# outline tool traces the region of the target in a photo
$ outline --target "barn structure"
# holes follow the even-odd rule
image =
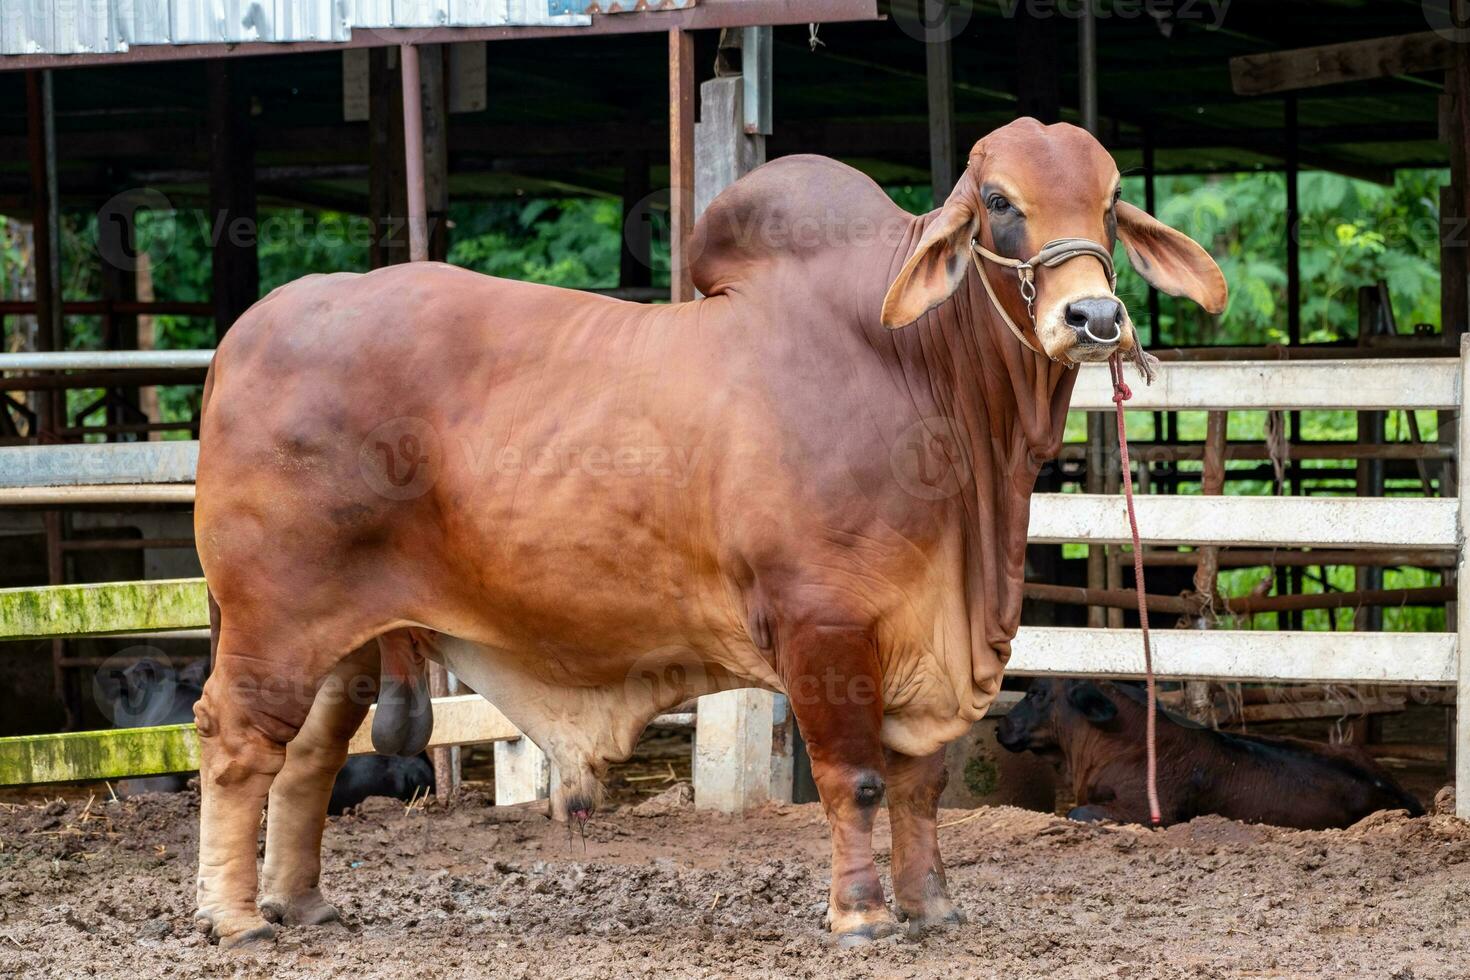
[[[1470,712],[1453,712],[1470,694],[1470,659],[1455,614],[1466,514],[1459,473],[1467,295],[1466,216],[1470,214],[1470,62],[1447,4],[1107,1],[670,0],[628,7],[585,0],[306,0],[268,4],[112,0],[73,8],[40,0],[5,0],[0,43],[0,212],[19,224],[22,275],[4,284],[0,480],[0,764],[0,786],[189,770],[198,755],[187,729],[100,732],[94,676],[149,649],[186,660],[206,656],[204,599],[190,522],[196,417],[163,417],[158,390],[197,394],[211,352],[159,348],[153,323],[161,316],[196,318],[219,336],[262,292],[259,239],[281,215],[342,214],[359,223],[368,266],[447,257],[453,238],[450,207],[499,200],[592,196],[622,201],[621,253],[602,290],[650,303],[693,298],[684,255],[695,217],[719,190],[766,158],[807,151],[848,160],[886,186],[949,192],[973,139],[1020,114],[1078,123],[1099,135],[1154,209],[1158,178],[1273,170],[1284,174],[1279,267],[1288,295],[1277,330],[1247,346],[1204,345],[1158,294],[1142,296],[1148,345],[1167,362],[1163,382],[1138,398],[1154,434],[1134,447],[1148,564],[1175,586],[1155,592],[1153,608],[1186,626],[1159,636],[1158,659],[1184,710],[1219,716],[1211,686],[1287,681],[1317,686],[1315,700],[1254,704],[1240,690],[1226,721],[1348,716],[1361,740],[1410,704],[1440,713],[1443,734],[1392,750],[1470,775]],[[1104,377],[1086,369],[1073,404],[1087,431],[1046,475],[1033,511],[1031,601],[1012,672],[1138,676],[1142,665],[1129,612],[1133,596]],[[1302,174],[1319,170],[1390,185],[1397,170],[1431,167],[1449,174],[1427,210],[1437,221],[1442,292],[1438,323],[1399,324],[1384,284],[1356,282],[1357,336],[1307,343],[1301,314],[1318,283],[1304,279],[1298,226]],[[699,803],[731,811],[801,792],[801,743],[779,697],[737,690],[661,721],[695,728],[694,775]],[[545,793],[546,760],[488,705],[437,677],[440,788],[454,785],[457,745],[496,742],[496,792],[509,803]],[[168,296],[148,220],[162,213],[204,214],[212,264],[202,297]],[[1355,434],[1332,443],[1303,439],[1300,412],[1355,412]],[[1383,632],[1382,608],[1445,609],[1443,632]],[[1268,440],[1229,440],[1229,410],[1272,412]],[[1355,608],[1351,633],[1303,630],[1305,610]],[[1222,594],[1219,572],[1257,567],[1269,588],[1245,597]],[[1220,617],[1265,614],[1281,632],[1213,629]],[[1425,585],[1385,588],[1384,569],[1426,569]],[[1315,588],[1330,565],[1356,568],[1352,589]],[[1181,437],[1179,412],[1208,412],[1206,438]],[[1284,496],[1229,495],[1232,485],[1267,480]],[[65,257],[86,252],[98,275],[78,278]],[[1358,685],[1347,706],[1322,685]],[[1421,432],[1419,409],[1438,412],[1432,433]]]

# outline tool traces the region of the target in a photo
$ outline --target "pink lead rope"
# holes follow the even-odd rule
[[[1139,618],[1143,641],[1147,697],[1146,739],[1147,791],[1151,821],[1154,826],[1160,826],[1162,821],[1157,786],[1156,711],[1156,687],[1153,669],[1146,598],[1143,559],[1133,497],[1133,487],[1125,423],[1124,403],[1133,396],[1124,380],[1121,353],[1114,353],[1109,360],[1113,389],[1125,500],[1132,536],[1134,566]]]

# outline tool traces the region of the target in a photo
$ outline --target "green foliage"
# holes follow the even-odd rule
[[[1401,170],[1390,188],[1325,172],[1303,172],[1299,181],[1302,340],[1316,342],[1357,337],[1357,287],[1386,280],[1400,331],[1424,322],[1439,327],[1438,224],[1438,188],[1449,179],[1442,170]],[[1280,172],[1202,176],[1161,177],[1156,180],[1159,219],[1202,243],[1216,259],[1230,286],[1231,302],[1223,316],[1211,317],[1188,301],[1161,296],[1159,321],[1152,335],[1172,345],[1286,343],[1287,336],[1285,177]],[[1124,261],[1121,265],[1119,291],[1140,322],[1148,287]],[[1143,177],[1129,177],[1124,182],[1125,199],[1141,204],[1144,198]]]
[[[621,203],[613,198],[555,200],[544,199],[459,206],[452,208],[452,243],[449,254],[450,263],[492,275],[576,288],[610,288],[618,285],[622,231]],[[655,252],[655,268],[667,283],[667,248]]]

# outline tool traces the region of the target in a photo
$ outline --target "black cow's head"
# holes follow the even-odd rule
[[[1108,727],[1117,717],[1117,707],[1102,687],[1090,681],[1037,678],[1031,685],[1026,695],[1001,721],[997,730],[997,740],[1002,747],[1013,752],[1031,751],[1044,755],[1060,753],[1061,734],[1071,726],[1081,723],[1101,727]]]

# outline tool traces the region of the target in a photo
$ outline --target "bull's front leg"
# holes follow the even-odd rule
[[[806,626],[796,629],[778,656],[778,665],[811,759],[813,776],[831,828],[833,846],[830,897],[827,918],[828,928],[844,942],[858,942],[890,934],[898,927],[887,907],[872,852],[872,829],[877,810],[885,791],[885,766],[880,734],[883,712],[878,661],[872,637],[866,629],[828,626]]]
[[[939,800],[948,777],[944,762],[945,753],[942,749],[926,757],[913,757],[891,751],[887,752],[888,801],[892,834],[892,871],[895,895],[900,914],[914,931],[963,923],[964,917],[950,898],[937,840],[937,820]]]

